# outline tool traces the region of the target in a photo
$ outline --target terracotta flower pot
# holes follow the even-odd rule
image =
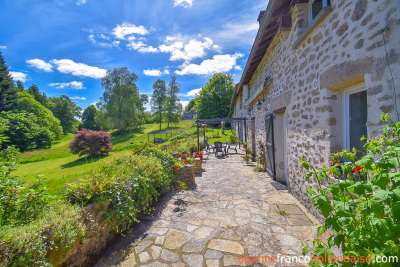
[[[247,144],[243,144],[243,148],[246,149],[247,148]]]
[[[181,192],[183,190],[182,186],[178,185],[177,188],[178,192]]]
[[[186,152],[182,152],[181,154],[181,158],[186,159],[188,155],[188,153]]]
[[[180,166],[178,165],[173,165],[172,167],[175,173],[177,174],[179,171]]]

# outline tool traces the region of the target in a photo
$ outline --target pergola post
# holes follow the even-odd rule
[[[204,125],[203,132],[204,140],[203,141],[205,145],[206,139],[206,135],[205,137],[206,130],[205,132],[205,127]]]
[[[247,144],[247,131],[246,118],[244,120],[244,130],[245,132],[244,133],[245,141]]]
[[[199,132],[199,122],[197,119],[196,123],[197,121],[197,136],[198,148],[197,152],[200,152],[200,143],[199,139],[200,141]]]

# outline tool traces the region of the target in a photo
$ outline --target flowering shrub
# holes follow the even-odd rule
[[[198,158],[202,160],[203,160],[203,154],[200,152],[195,152],[194,154],[194,158]]]
[[[307,182],[313,179],[319,184],[317,188],[311,188],[308,192],[315,206],[326,219],[324,224],[318,228],[318,236],[327,233],[329,237],[326,243],[316,238],[313,243],[314,247],[313,255],[317,256],[334,255],[332,247],[340,248],[343,255],[370,257],[373,261],[378,256],[392,256],[400,254],[400,148],[400,122],[393,123],[387,115],[382,115],[382,119],[385,123],[390,121],[390,125],[384,128],[382,137],[378,140],[371,140],[364,145],[366,152],[364,156],[360,158],[356,157],[358,150],[346,150],[332,155],[333,165],[329,169],[325,166],[321,169],[317,169],[307,161],[302,161],[303,167],[309,171],[306,175]],[[310,266],[319,266],[318,262],[311,262]],[[302,253],[306,253],[309,247],[305,246]],[[323,265],[340,266],[327,262]],[[345,158],[345,163],[335,163]],[[327,230],[332,230],[334,234],[330,234]],[[352,262],[349,266],[353,266]]]
[[[82,179],[77,183],[67,185],[66,194],[70,201],[84,206],[92,202],[109,203],[107,207],[108,222],[120,231],[124,230],[130,226],[132,222],[139,220],[142,215],[147,214],[152,210],[151,206],[153,202],[157,200],[160,194],[171,188],[171,184],[174,177],[172,170],[173,160],[171,165],[167,168],[163,164],[170,162],[170,158],[161,151],[155,150],[151,147],[147,152],[143,152],[144,155],[126,157],[116,159],[109,163],[104,165],[90,175]],[[153,153],[158,155],[158,157],[149,155]],[[149,156],[145,156],[148,152]]]
[[[70,142],[69,147],[72,153],[77,154],[81,156],[86,155],[96,157],[107,155],[112,148],[111,140],[111,136],[109,133],[102,131],[95,131],[83,129],[79,131],[74,136],[74,140]]]

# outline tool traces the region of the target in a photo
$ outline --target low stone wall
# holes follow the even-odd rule
[[[92,222],[87,224],[93,224],[92,234],[85,242],[75,247],[76,248],[75,253],[68,258],[61,262],[56,263],[55,266],[93,266],[103,254],[104,251],[107,245],[113,242],[114,239],[119,235],[116,230],[112,230],[112,225],[104,222],[104,212],[107,208],[107,204],[101,205],[98,203],[93,203],[85,207],[85,212],[92,215],[91,218]]]
[[[189,164],[185,166],[180,168],[177,176],[177,180],[187,183],[191,183],[195,184],[195,165],[193,164]]]

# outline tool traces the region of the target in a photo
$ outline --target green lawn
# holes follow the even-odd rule
[[[39,175],[45,180],[45,184],[50,194],[56,194],[64,188],[65,183],[76,181],[80,177],[90,172],[100,165],[113,159],[113,158],[130,154],[132,146],[146,143],[148,139],[147,133],[157,131],[156,137],[165,139],[165,132],[171,132],[175,135],[183,131],[190,129],[193,125],[193,121],[182,121],[177,125],[173,125],[166,130],[167,124],[165,123],[162,124],[162,131],[159,131],[159,124],[153,124],[145,125],[142,130],[136,133],[129,134],[122,136],[117,135],[113,136],[111,141],[114,145],[113,149],[107,157],[93,159],[91,158],[81,157],[72,154],[68,148],[68,144],[72,139],[72,135],[68,135],[48,149],[32,151],[23,153],[20,157],[20,164],[14,174],[25,179],[28,183],[34,181]],[[153,135],[151,135],[150,142],[153,140]]]

